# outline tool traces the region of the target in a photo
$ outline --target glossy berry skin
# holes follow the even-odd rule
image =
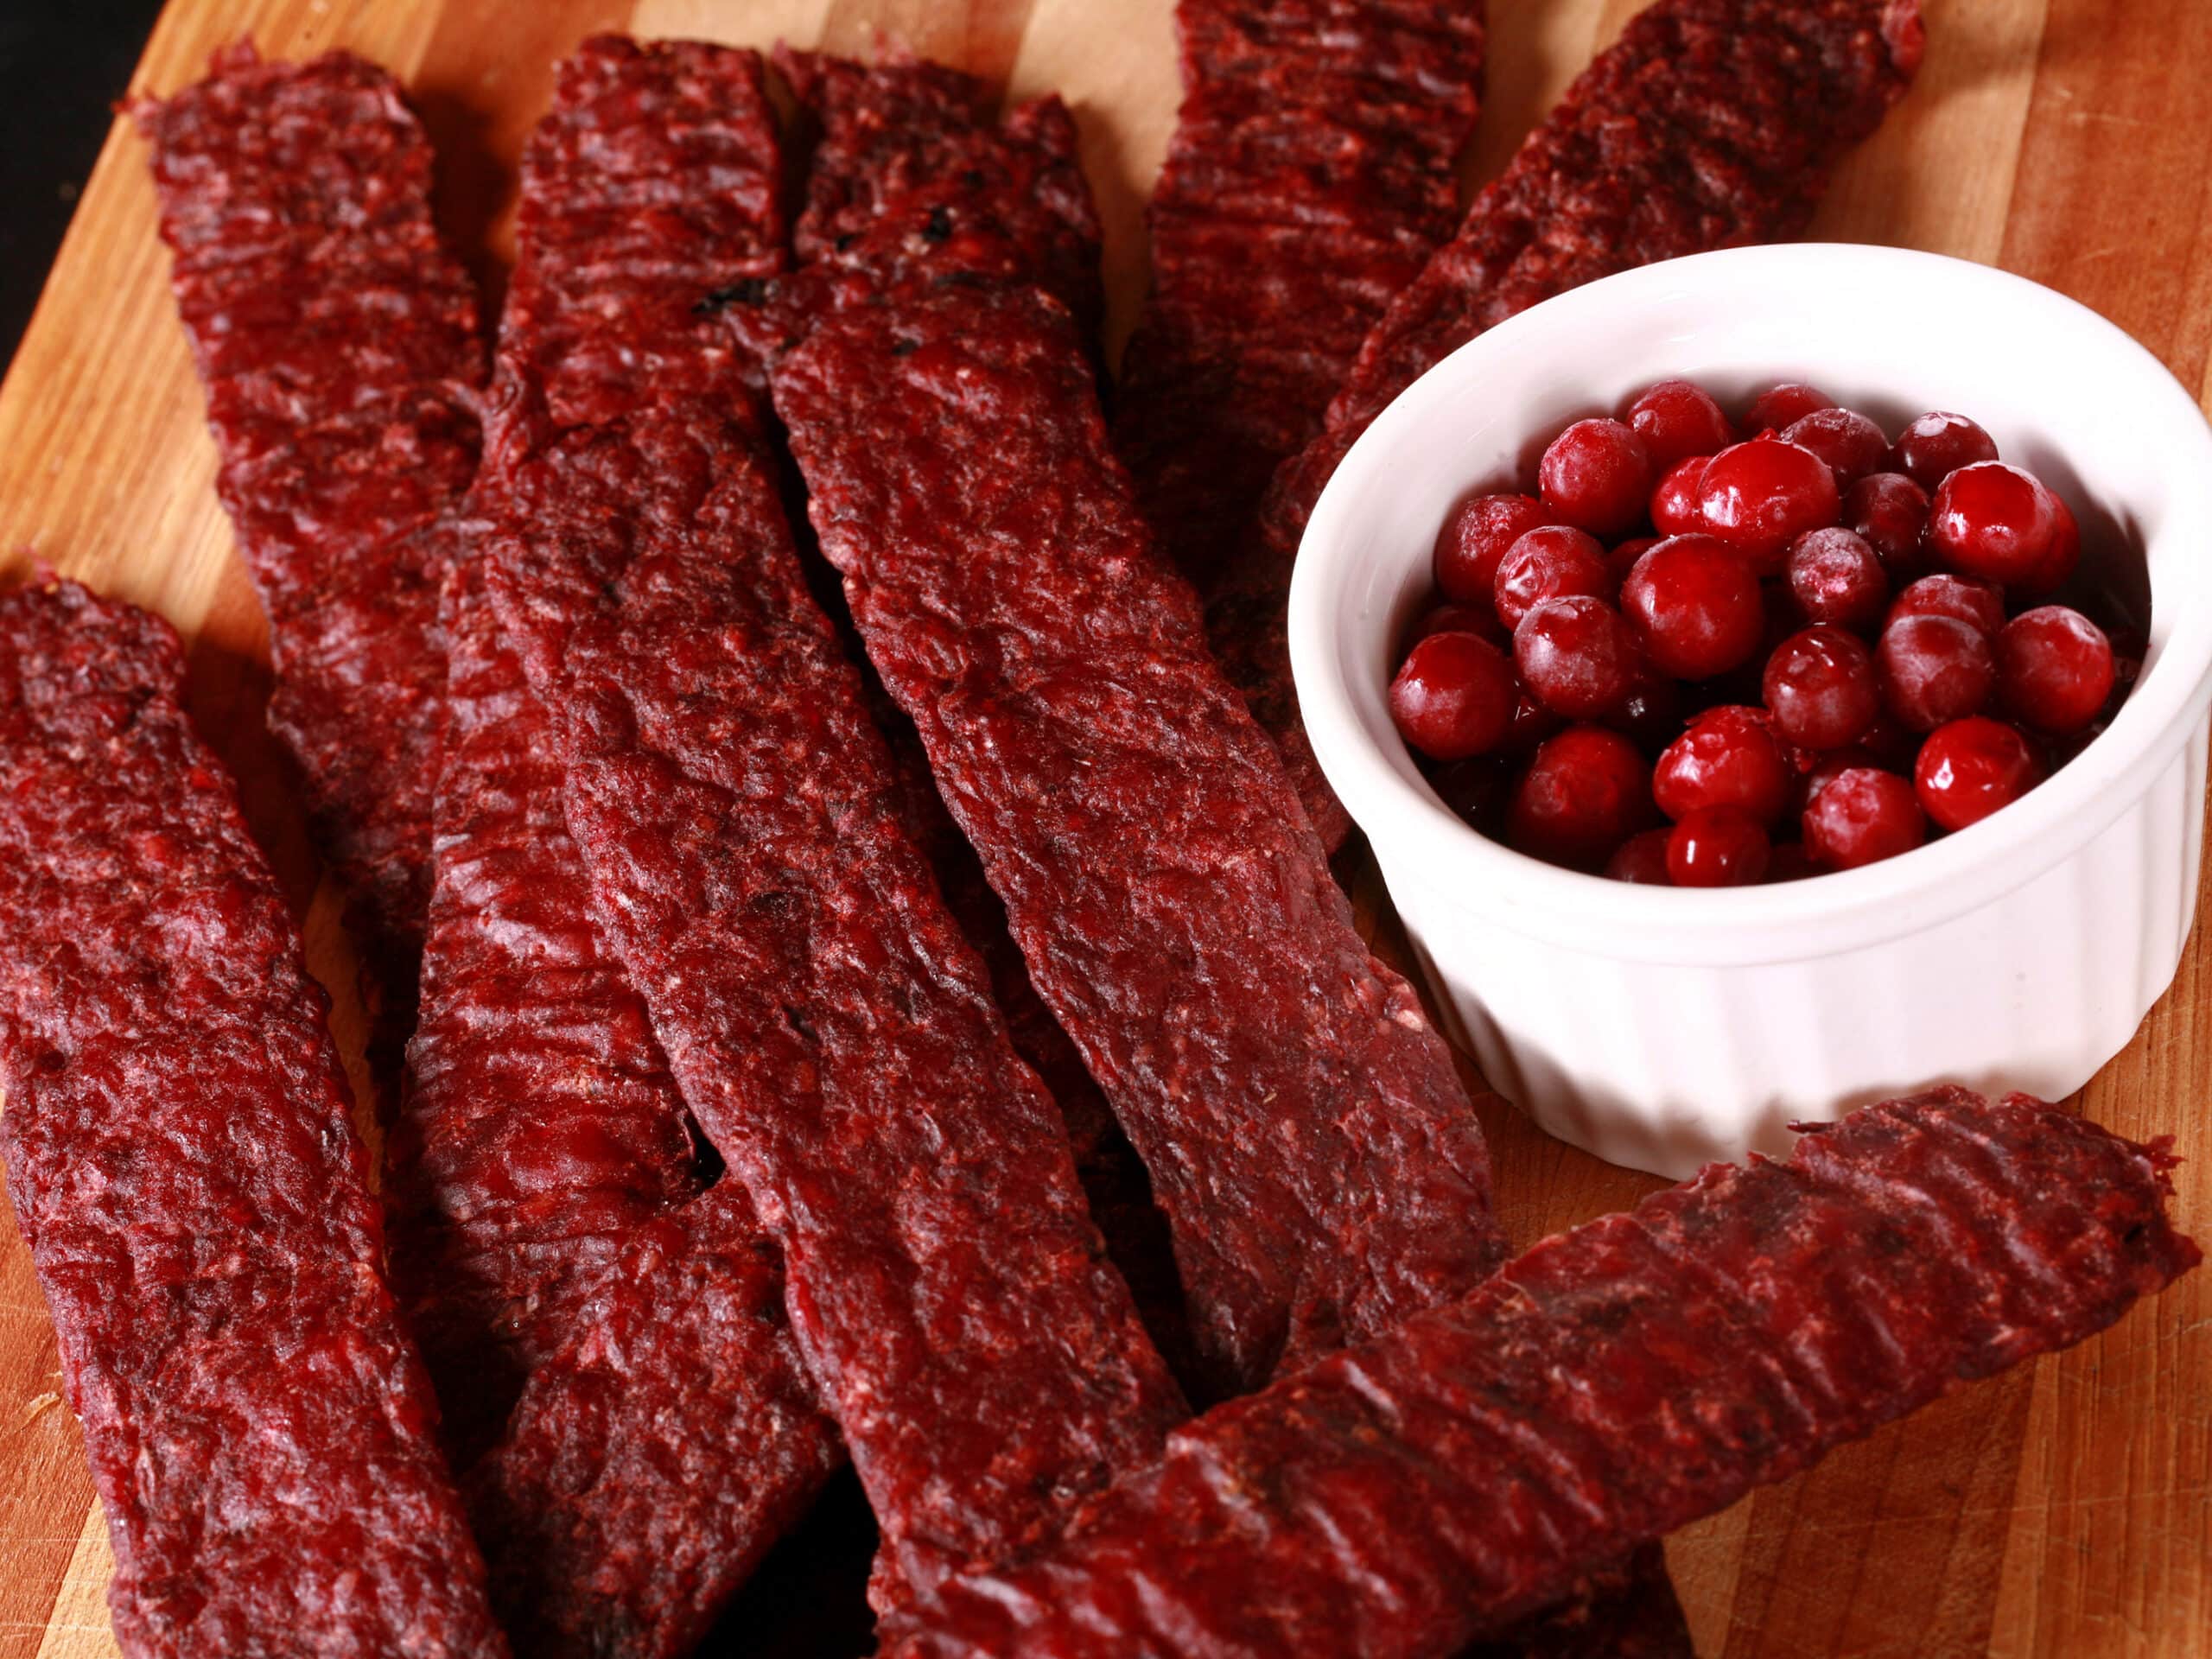
[[[1926,568],[1923,541],[1930,505],[1928,493],[1908,476],[1894,472],[1877,472],[1858,480],[1844,494],[1840,507],[1840,524],[1865,539],[1880,560],[1893,588],[1909,582]]]
[[[1802,821],[1806,853],[1815,865],[1827,870],[1853,869],[1911,850],[1923,842],[1927,827],[1911,784],[1896,773],[1868,767],[1846,770],[1827,784],[1806,809]]]
[[[1999,700],[2007,714],[2037,731],[2063,737],[2087,728],[2104,709],[2117,677],[2114,654],[2106,634],[2081,613],[2063,606],[2046,606],[2026,611],[2005,625],[1996,643]]]
[[[1435,606],[1417,620],[1408,642],[1408,648],[1433,634],[1455,632],[1472,633],[1501,648],[1510,647],[1511,636],[1488,604],[1478,605],[1448,601]]]
[[[1400,734],[1413,747],[1433,759],[1449,761],[1478,754],[1496,746],[1506,734],[1518,693],[1511,664],[1498,649],[1471,633],[1443,632],[1421,639],[1412,649],[1390,684],[1388,702]]]
[[[1929,734],[1915,763],[1914,786],[1918,802],[1929,818],[1948,831],[1962,830],[2018,798],[2042,780],[2043,770],[2033,746],[2018,729],[2001,721],[1977,715],[1948,723]]]
[[[1779,734],[1790,742],[1815,752],[1834,749],[1855,741],[1870,728],[1881,711],[1881,700],[1871,652],[1856,636],[1833,626],[1815,626],[1786,639],[1768,658],[1763,678],[1764,701]]]
[[[1540,746],[1516,790],[1508,811],[1508,838],[1514,849],[1551,862],[1587,871],[1599,870],[1624,840],[1653,823],[1650,767],[1628,739],[1601,727],[1580,724],[1567,728]]]
[[[1719,404],[1701,388],[1685,379],[1670,379],[1654,384],[1631,402],[1622,418],[1644,442],[1656,467],[1668,468],[1687,457],[1709,455],[1737,442],[1734,429]]]
[[[1721,807],[1701,810],[1687,815],[1675,824],[1669,837],[1666,861],[1670,883],[1681,887],[1712,887],[1745,886],[1758,883],[1766,873],[1772,850],[1768,832],[1761,823],[1738,808]]]
[[[1491,598],[1497,617],[1508,628],[1517,629],[1529,609],[1544,599],[1575,594],[1605,596],[1611,588],[1604,546],[1586,532],[1564,525],[1548,525],[1529,531],[1516,540],[1498,563]]]
[[[1923,734],[1949,721],[1981,712],[1995,689],[1995,660],[1989,640],[1974,627],[1951,616],[1925,614],[1904,617],[1885,629],[1874,656],[1884,706],[1906,728]]]
[[[1848,409],[1833,407],[1812,411],[1781,430],[1782,438],[1813,453],[1829,466],[1840,490],[1880,468],[1890,445],[1881,429],[1867,416]]]
[[[1793,811],[1800,815],[1825,785],[1845,771],[1868,766],[1886,770],[1864,744],[1854,743],[1811,755],[1812,765],[1801,774],[1793,802]]]
[[[1993,461],[1969,465],[1952,472],[1934,493],[1927,533],[1928,547],[1939,563],[1953,570],[2004,584],[2024,583],[2038,578],[2050,562],[2059,530],[2055,498],[2035,477],[2021,469]]]
[[[1901,592],[1889,611],[1888,624],[1907,616],[1929,614],[1952,616],[1993,640],[2005,626],[2005,596],[2001,588],[1980,578],[1940,573],[1916,580]]]
[[[2018,594],[2039,595],[2050,593],[2063,586],[2079,567],[2082,548],[2080,530],[2074,514],[2056,492],[2044,486],[2056,520],[2056,529],[2049,551],[2033,573],[2024,575],[2011,586]]]
[[[1885,469],[1904,474],[1926,491],[1934,492],[1950,473],[1967,466],[1998,459],[1998,447],[1983,429],[1964,416],[1936,410],[1919,416],[1904,427],[1886,458]]]
[[[1700,532],[1703,525],[1700,499],[1703,473],[1710,456],[1694,455],[1675,463],[1667,469],[1654,489],[1649,505],[1649,515],[1653,524],[1662,537]]]
[[[1702,809],[1724,806],[1739,808],[1763,824],[1771,825],[1782,817],[1794,790],[1793,770],[1764,711],[1741,705],[1723,705],[1706,711],[1662,754],[1653,774],[1656,805],[1670,818],[1677,820]]]
[[[1656,470],[1645,442],[1629,427],[1611,419],[1596,418],[1575,422],[1559,435],[1543,454],[1538,471],[1542,499],[1556,518],[1599,537],[1624,535],[1642,523]]]
[[[1834,400],[1816,388],[1803,383],[1781,383],[1761,392],[1754,400],[1745,416],[1745,429],[1754,435],[1770,430],[1778,432],[1816,410],[1834,407]]]
[[[1857,629],[1871,629],[1881,620],[1890,591],[1889,579],[1878,557],[1863,537],[1840,527],[1833,526],[1807,532],[1791,545],[1784,573],[1789,591],[1802,613],[1811,622]]]
[[[1811,452],[1775,438],[1758,438],[1722,452],[1707,463],[1700,481],[1699,505],[1707,531],[1744,555],[1758,575],[1774,575],[1782,570],[1789,547],[1802,533],[1835,523],[1841,499],[1832,470]]]
[[[1623,617],[1602,599],[1587,595],[1571,595],[1543,600],[1528,610],[1514,633],[1513,660],[1522,681],[1548,710],[1569,720],[1593,720],[1615,709],[1624,701],[1642,665],[1635,639]]]
[[[1520,535],[1553,521],[1549,513],[1536,499],[1518,493],[1491,493],[1471,497],[1458,504],[1447,516],[1439,534],[1432,558],[1435,582],[1447,598],[1466,603],[1487,605],[1491,601],[1497,564]]]
[[[1765,626],[1758,582],[1744,557],[1713,537],[1693,534],[1668,537],[1645,551],[1621,585],[1621,606],[1649,659],[1662,671],[1692,681],[1709,678],[1746,662],[1758,649]]]
[[[1622,843],[1606,861],[1602,873],[1606,878],[1632,884],[1663,886],[1672,885],[1668,866],[1668,850],[1672,831],[1663,828],[1642,831]]]

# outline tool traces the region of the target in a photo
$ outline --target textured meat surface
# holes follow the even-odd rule
[[[1485,1155],[1471,1110],[1412,992],[1365,950],[1271,747],[1207,657],[1194,596],[1160,560],[1109,454],[1080,341],[1065,309],[1034,289],[973,283],[957,264],[942,283],[915,275],[872,294],[855,284],[773,370],[772,391],[810,490],[811,517],[879,673],[919,729],[942,793],[984,863],[1039,990],[1084,1053],[1147,1164],[1172,1227],[1198,1342],[1223,1387],[1256,1383],[1287,1353],[1312,1352],[1465,1288],[1497,1257]]]
[[[1658,0],[1587,68],[1414,281],[1398,295],[1365,342],[1318,436],[1281,467],[1268,490],[1256,527],[1209,599],[1209,632],[1224,665],[1279,743],[1322,840],[1333,849],[1351,827],[1316,765],[1299,718],[1287,653],[1285,613],[1293,561],[1309,513],[1338,462],[1381,410],[1417,377],[1467,340],[1542,299],[1626,268],[1707,250],[1785,238],[1802,230],[1841,152],[1869,134],[1908,86],[1923,51],[1917,0]]]
[[[334,868],[385,1007],[385,1031],[400,1039],[423,926],[443,659],[436,632],[438,573],[452,552],[442,512],[467,486],[476,467],[480,432],[472,391],[483,372],[474,296],[463,270],[440,245],[430,218],[430,143],[386,72],[341,52],[304,64],[261,63],[244,47],[219,56],[209,78],[162,103],[143,102],[135,111],[151,147],[162,236],[174,253],[173,288],[204,385],[219,456],[219,488],[269,620],[276,681],[269,720],[295,767],[321,849]]]
[[[772,271],[783,235],[766,197],[734,186],[741,163],[774,178],[773,134],[749,54],[595,41],[564,68],[555,113],[531,143],[489,455],[488,575],[503,620],[554,721],[567,820],[591,877],[597,918],[645,1000],[683,1096],[782,1249],[791,1329],[867,1487],[885,1535],[887,1596],[1002,1551],[1082,1494],[1153,1454],[1183,1406],[1088,1217],[1055,1108],[1009,1043],[984,977],[903,824],[893,768],[829,622],[805,589],[742,353],[701,301],[739,276]],[[650,213],[590,200],[612,150]],[[605,283],[608,236],[626,252]]]
[[[569,1343],[534,1371],[502,1441],[468,1476],[470,1513],[492,1567],[493,1601],[518,1650],[531,1654],[672,1659],[690,1650],[772,1544],[795,1524],[844,1454],[821,1411],[785,1317],[779,1263],[740,1183],[726,1179],[689,1206],[634,1231],[569,1321]]]
[[[1148,213],[1153,287],[1124,354],[1112,433],[1146,513],[1175,563],[1204,594],[1241,543],[1274,467],[1312,439],[1370,327],[1453,228],[1458,215],[1453,160],[1475,125],[1485,43],[1481,0],[1183,0],[1176,8],[1184,98]]]
[[[110,1597],[118,1640],[129,1655],[501,1655],[480,1563],[436,1446],[431,1390],[380,1274],[380,1226],[325,1013],[273,877],[247,834],[232,788],[179,707],[182,652],[165,624],[57,582],[0,599],[0,1137],[12,1199],[56,1326],[67,1396],[79,1417],[117,1561]]]
[[[2094,1335],[2199,1259],[2163,1216],[2167,1158],[2021,1096],[1994,1104],[1960,1090],[1942,1090],[1867,1109],[1802,1141],[1789,1162],[1717,1167],[1638,1206],[1542,1243],[1466,1299],[1208,1414],[1176,1435],[1166,1460],[1086,1505],[1064,1541],[999,1570],[949,1582],[921,1612],[919,1633],[893,1649],[903,1659],[928,1656],[1245,1655],[1444,1656],[1483,1626],[1555,1596],[1580,1564],[1679,1527],[1974,1379]]]

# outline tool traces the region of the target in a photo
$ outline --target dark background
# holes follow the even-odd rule
[[[111,105],[124,92],[159,8],[159,0],[0,0],[0,364],[11,359],[86,180],[110,126]]]

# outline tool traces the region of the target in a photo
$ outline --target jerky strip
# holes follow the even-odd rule
[[[430,217],[431,145],[386,72],[342,52],[300,65],[261,62],[243,45],[217,56],[210,78],[167,100],[135,108],[152,149],[162,235],[175,254],[173,289],[198,365],[220,458],[218,486],[269,620],[276,679],[269,723],[298,773],[318,845],[333,867],[364,949],[383,1042],[403,1040],[429,889],[429,842],[444,662],[436,633],[438,576],[453,551],[441,514],[459,498],[476,468],[480,433],[472,391],[483,372],[474,295],[463,270],[441,246]]]
[[[1396,299],[1366,342],[1319,436],[1276,474],[1253,532],[1209,601],[1208,630],[1224,666],[1279,744],[1323,842],[1333,850],[1351,825],[1319,771],[1299,716],[1287,645],[1287,601],[1294,555],[1311,510],[1338,462],[1383,406],[1453,348],[1541,299],[1635,265],[1728,245],[1781,239],[1802,230],[1840,153],[1871,133],[1910,83],[1923,48],[1917,0],[1659,0],[1585,71],[1500,177],[1479,195],[1458,234]]]
[[[1535,1247],[1467,1299],[1208,1415],[1175,1436],[1166,1459],[1085,1506],[1064,1540],[1024,1560],[943,1586],[899,1656],[1325,1654],[1368,1658],[1446,1655],[1474,1632],[1557,1595],[1583,1563],[1686,1524],[1972,1380],[2094,1335],[2200,1259],[2162,1213],[2171,1158],[2018,1095],[1999,1104],[1951,1088],[1869,1109],[1802,1141],[1789,1163],[1711,1167],[1694,1181]]]
[[[1366,950],[1270,745],[1207,657],[1193,595],[1159,558],[1107,446],[1081,344],[1065,309],[1033,289],[979,284],[957,263],[934,284],[926,266],[868,285],[849,274],[842,299],[772,370],[772,391],[810,493],[810,512],[878,672],[920,731],[942,791],[1002,899],[1037,988],[1080,1048],[1144,1159],[1169,1220],[1202,1353],[1224,1389],[1256,1384],[1286,1354],[1320,1351],[1468,1287],[1499,1258],[1484,1152],[1471,1108],[1412,991]]]
[[[1147,516],[1176,563],[1205,594],[1245,535],[1274,467],[1311,441],[1370,327],[1453,228],[1458,215],[1453,160],[1475,126],[1485,44],[1481,0],[1183,0],[1176,8],[1184,99],[1148,212],[1153,288],[1125,352],[1112,432]]]
[[[555,722],[568,821],[592,880],[598,920],[644,996],[684,1097],[783,1249],[791,1326],[869,1493],[886,1535],[888,1596],[1005,1548],[1117,1471],[1148,1459],[1183,1407],[1090,1226],[1052,1104],[1011,1047],[976,962],[901,826],[892,766],[828,622],[806,591],[780,504],[772,454],[745,385],[752,368],[698,302],[734,272],[772,269],[781,226],[728,187],[741,158],[773,175],[774,137],[751,54],[597,41],[564,67],[554,108],[526,155],[515,283],[500,350],[499,412],[481,493],[493,524],[486,550],[494,601]],[[610,181],[600,157],[621,155],[628,175]],[[657,208],[624,210],[616,187]]]
[[[79,1419],[117,1560],[110,1598],[118,1643],[130,1656],[504,1654],[486,1601],[484,1570],[435,1442],[435,1406],[380,1273],[381,1231],[325,1009],[271,873],[247,833],[232,786],[181,711],[182,650],[164,623],[67,582],[0,599],[0,1135],[13,1203],[57,1327],[65,1389]]]

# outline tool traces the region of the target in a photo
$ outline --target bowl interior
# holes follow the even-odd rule
[[[1721,930],[1752,955],[1783,948],[1744,931],[1752,923],[1801,930],[1792,949],[1840,948],[1836,931],[1868,934],[1867,908],[1912,895],[1956,910],[1987,896],[1999,864],[2022,880],[2095,832],[2119,809],[2130,772],[2202,713],[2212,671],[2212,436],[2193,400],[2147,352],[2095,314],[2024,278],[1934,255],[1839,245],[1796,245],[1699,256],[1628,272],[1551,300],[1470,342],[1403,394],[1355,445],[1316,506],[1299,557],[1289,624],[1301,703],[1324,770],[1385,857],[1460,861],[1506,910],[1548,912],[1554,924],[1661,930],[1654,948],[1712,949]],[[1470,488],[1519,486],[1552,434],[1576,417],[1614,411],[1637,388],[1673,375],[1694,378],[1737,407],[1777,379],[1806,379],[1892,429],[1929,408],[1965,412],[1988,428],[2004,454],[2051,482],[2077,512],[2090,558],[2132,549],[2148,569],[2152,608],[2145,673],[2111,730],[2037,791],[1980,824],[1885,865],[1778,887],[1701,893],[1625,887],[1525,860],[1459,823],[1431,791],[1389,721],[1385,695],[1396,640],[1431,592],[1429,553],[1442,516]]]

